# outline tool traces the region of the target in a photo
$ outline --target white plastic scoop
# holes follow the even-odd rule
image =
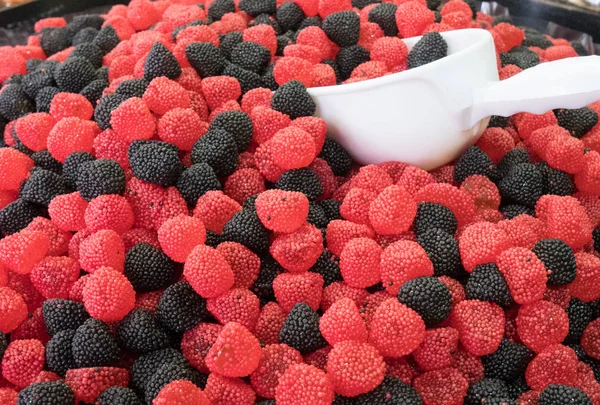
[[[347,149],[356,161],[362,164],[375,164],[387,161],[401,161],[430,170],[452,161],[476,141],[486,128],[491,115],[509,116],[519,112],[543,113],[556,108],[581,108],[600,99],[600,56],[570,58],[538,65],[506,80],[499,82],[494,44],[490,32],[478,29],[465,29],[442,34],[449,47],[448,56],[435,62],[410,70],[366,81],[344,85],[307,89],[317,104],[316,115],[326,120],[330,135]],[[404,39],[410,50],[421,37]]]

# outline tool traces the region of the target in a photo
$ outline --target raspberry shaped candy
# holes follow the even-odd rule
[[[184,215],[179,215],[164,222],[158,231],[158,238],[164,252],[173,260],[181,263],[185,262],[194,247],[201,245],[206,241],[206,232],[202,221],[197,218]]]
[[[291,124],[291,118],[286,114],[281,113],[270,108],[270,106],[257,106],[251,111],[250,116],[253,124],[254,130],[252,139],[258,144],[262,144],[272,138],[278,131],[287,127]]]
[[[463,264],[466,270],[470,272],[478,265],[494,262],[499,254],[511,246],[511,240],[504,230],[500,229],[497,225],[485,222],[480,222],[468,226],[463,232],[459,238],[459,247]]]
[[[252,292],[246,289],[238,288],[233,288],[219,297],[207,299],[207,309],[221,324],[225,325],[230,322],[235,322],[247,328],[248,330],[253,331],[260,315],[260,301]]]
[[[205,359],[207,367],[213,372],[228,377],[242,377],[250,375],[258,366],[262,354],[259,342],[247,329],[240,324],[235,322],[229,322],[221,331],[217,339],[209,351]]]
[[[305,224],[292,233],[278,235],[272,243],[270,248],[270,252],[275,260],[284,268],[293,273],[302,273],[306,271],[315,264],[323,250],[323,242],[322,233],[314,226],[310,224]]]
[[[279,379],[279,384],[277,385],[275,398],[277,404],[284,405],[296,405],[300,403],[309,403],[312,405],[328,405],[332,403],[334,398],[334,392],[332,384],[327,375],[316,367],[306,364],[297,364],[289,367]]]
[[[342,298],[331,305],[321,318],[320,323],[320,330],[323,336],[331,346],[335,346],[339,342],[347,341],[366,342],[368,337],[366,326],[356,305],[350,298]]]
[[[435,17],[434,12],[430,10],[424,5],[418,2],[412,1],[410,2],[405,2],[399,5],[395,15],[399,33],[402,37],[407,38],[421,35],[427,27],[435,22]]]
[[[153,405],[183,405],[192,403],[195,405],[211,405],[205,393],[201,389],[191,382],[186,380],[176,380],[164,386],[153,401]]]
[[[590,302],[600,298],[600,295],[596,287],[596,283],[600,280],[600,259],[594,255],[583,252],[579,252],[575,254],[577,268],[576,277],[569,287],[569,291],[571,295],[585,302]]]
[[[43,344],[39,340],[33,339],[27,339],[25,340],[16,340],[10,343],[6,349],[2,361],[2,376],[7,380],[18,387],[23,388],[32,383],[35,378],[44,368],[45,356],[45,349]]]
[[[151,111],[159,115],[164,115],[169,111],[176,108],[190,108],[191,102],[189,92],[178,83],[165,77],[157,77],[150,82],[142,98],[150,110]]]
[[[375,231],[379,234],[387,235],[390,234],[399,234],[408,230],[416,215],[417,211],[417,205],[409,193],[402,186],[391,186],[384,189],[371,204],[369,210],[369,219]]]
[[[81,197],[79,193],[73,193],[60,195],[54,198],[50,203],[48,207],[49,214],[52,221],[58,228],[64,231],[68,231],[75,232],[85,228],[84,214],[89,203]]]
[[[231,288],[234,283],[234,273],[222,254],[213,248],[203,245],[197,245],[191,252],[185,262],[184,269],[184,276],[196,292],[204,298],[211,298],[219,296]]]
[[[215,373],[211,373],[208,378],[204,392],[209,400],[211,405],[218,404],[228,404],[235,403],[241,405],[251,405],[255,403],[256,395],[250,386],[238,378],[228,378]]]
[[[261,310],[254,333],[255,335],[263,345],[272,344],[276,344],[280,342],[280,331],[286,319],[286,315],[276,302],[268,302]]]
[[[323,277],[319,274],[309,272],[305,272],[301,274],[294,274],[284,273],[277,276],[273,282],[273,289],[277,302],[285,312],[291,311],[294,306],[299,303],[304,302],[314,310],[318,310],[323,291]]]
[[[278,190],[268,190],[258,195],[255,204],[258,217],[266,228],[276,232],[290,233],[295,231],[305,223],[309,212],[309,202],[305,195],[298,192]]]
[[[262,357],[256,370],[251,374],[250,379],[252,386],[259,396],[266,398],[275,398],[276,389],[279,379],[290,366],[303,363],[302,355],[296,350],[284,344],[274,344],[266,346],[262,350]]]
[[[46,148],[48,136],[56,123],[61,118],[56,118],[46,113],[33,113],[21,118],[20,118],[15,122],[13,130],[21,143],[33,151],[38,152]],[[91,114],[90,116],[83,119],[91,119]],[[58,93],[62,95],[67,93]]]
[[[16,329],[27,317],[28,312],[26,303],[21,295],[14,290],[8,287],[0,287],[0,331],[3,333],[9,333]]]
[[[4,174],[0,180],[0,190],[19,190],[20,185],[29,176],[29,171],[34,165],[33,160],[28,156],[20,152],[15,149],[6,147],[7,148],[0,148],[0,167]]]
[[[534,357],[527,367],[525,374],[527,384],[531,389],[540,391],[551,384],[556,384],[573,385],[577,377],[577,365],[578,359],[573,349],[559,344],[548,346],[548,347]]]
[[[443,183],[434,183],[426,186],[419,190],[414,196],[415,199],[418,203],[423,202],[429,202],[441,204],[452,210],[458,222],[459,228],[471,222],[476,214],[476,208],[473,199],[469,194],[462,190],[449,184]]]
[[[117,271],[122,272],[124,268],[125,256],[125,250],[122,238],[115,232],[111,230],[101,230],[89,236],[82,241],[79,248],[79,260],[82,268],[91,274],[101,267],[109,267]]]
[[[373,286],[381,281],[381,274],[380,263],[383,250],[374,240],[367,238],[358,238],[350,240],[345,246],[340,256],[340,266],[341,274],[344,280],[349,286],[359,288],[365,288]]]
[[[462,374],[457,370],[453,368],[446,368],[441,370],[429,371],[415,378],[413,385],[422,397],[424,405],[461,405],[466,395],[469,384]]]
[[[66,157],[74,152],[85,152],[92,153],[94,138],[100,131],[95,122],[83,120],[76,117],[69,117],[59,120],[50,132],[47,141],[47,149],[55,159],[64,164]]]
[[[521,305],[529,304],[542,299],[546,288],[547,278],[547,271],[544,265],[533,252],[525,248],[510,248],[499,255],[497,259],[498,268],[504,277],[514,300]]]
[[[519,113],[514,116],[513,120],[520,137],[524,140],[528,140],[535,131],[539,129],[558,125],[558,121],[553,111],[550,111],[546,113],[539,115],[528,113]]]
[[[196,112],[190,108],[174,108],[163,115],[158,122],[158,135],[161,140],[172,144],[185,151],[190,151],[195,143],[208,129],[208,124],[202,121]]]
[[[210,323],[200,323],[200,324],[184,333],[181,343],[181,347],[182,353],[192,366],[204,373],[208,373],[209,371],[205,362],[205,358],[208,352],[215,342],[223,327],[221,325]]]
[[[110,322],[122,320],[135,306],[135,293],[131,284],[127,278],[121,273],[110,268],[104,267],[95,271],[87,282],[83,290],[83,301],[86,309],[91,316],[106,322]]]
[[[23,231],[8,236],[0,240],[0,259],[7,268],[18,274],[27,274],[31,272],[36,263],[43,259],[46,255],[50,247],[50,239],[46,233],[38,231],[23,230]]]
[[[434,272],[433,265],[426,252],[418,243],[406,240],[401,240],[390,245],[384,250],[381,256],[381,281],[389,294],[396,295],[404,283],[418,277],[433,276]]]
[[[69,93],[59,93],[54,96],[50,105],[50,113],[57,121],[67,117],[77,117],[84,120],[89,120],[93,117],[94,110],[90,102],[83,96],[79,94]]]
[[[395,298],[384,301],[377,309],[370,324],[369,342],[375,346],[383,356],[397,358],[410,354],[422,343],[425,338],[425,325],[423,321],[417,313],[399,302]]]
[[[68,298],[70,290],[79,277],[80,271],[79,263],[71,258],[62,256],[50,256],[37,263],[30,274],[31,282],[42,295],[46,298]]]
[[[569,319],[566,312],[559,306],[548,301],[542,300],[531,304],[520,307],[516,321],[518,335],[525,345],[535,352],[540,352],[547,347],[562,342],[566,337],[569,332]]]
[[[140,98],[136,97],[132,97],[119,105],[111,114],[110,124],[114,130],[124,141],[129,142],[136,140],[148,140],[154,135],[156,128],[155,120],[146,103]]]
[[[87,229],[93,233],[105,229],[113,230],[121,235],[128,231],[133,226],[134,220],[134,215],[131,207],[126,198],[118,195],[102,195],[91,200],[85,211],[84,217]]]
[[[211,190],[202,195],[197,201],[196,205],[193,212],[193,216],[200,219],[203,223],[207,230],[221,234],[225,225],[233,216],[237,212],[241,211],[241,206],[236,201],[229,197],[219,190]]]
[[[356,224],[362,224],[369,225],[369,208],[371,204],[377,197],[377,193],[363,188],[352,187],[345,196],[339,210],[340,210],[340,214],[343,218]]]
[[[502,308],[495,304],[476,300],[464,300],[457,304],[452,310],[450,318],[451,326],[459,332],[460,343],[472,354],[479,356],[490,354],[496,351],[500,344],[504,335],[505,317]]]
[[[216,109],[228,101],[236,100],[241,96],[242,92],[240,84],[237,79],[227,76],[214,76],[205,78],[202,82],[202,89],[204,97],[211,111]]]
[[[430,329],[426,331],[425,339],[422,343],[413,353],[413,358],[420,368],[425,371],[431,371],[451,367],[454,363],[454,359],[453,354],[457,352],[459,337],[458,332],[452,328],[448,327],[446,328]]]
[[[234,288],[251,288],[254,284],[258,277],[261,269],[261,261],[259,257],[250,250],[241,244],[234,242],[222,242],[216,248],[216,250],[221,253],[230,266],[234,274]]]
[[[16,405],[17,403],[19,393],[13,389],[11,388],[0,388],[0,401],[4,404],[12,405]]]
[[[548,238],[560,239],[567,243],[571,248],[576,249],[582,247],[590,241],[592,228],[588,217],[584,207],[574,198],[569,196],[563,197],[551,195],[547,195],[540,198],[536,206],[536,217],[542,220],[546,225]]]
[[[376,348],[366,343],[362,343],[351,341],[345,341],[337,344],[329,354],[326,368],[330,379],[334,387],[335,392],[342,395],[352,397],[369,392],[380,384],[383,380],[386,368],[385,363]]]
[[[115,386],[127,387],[129,380],[129,374],[126,369],[111,367],[95,367],[93,368],[86,368],[72,369],[66,372],[65,382],[73,391],[77,400],[89,403],[94,403],[97,397],[108,388]]]
[[[270,145],[272,157],[275,164],[284,170],[299,169],[307,166],[313,161],[317,154],[315,144],[312,136],[307,132],[299,128],[291,126],[278,131],[270,140]]]

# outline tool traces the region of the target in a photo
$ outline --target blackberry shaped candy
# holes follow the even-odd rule
[[[535,354],[523,344],[510,341],[504,338],[497,350],[493,353],[482,357],[482,361],[484,366],[484,372],[486,377],[492,379],[499,379],[507,382],[515,380],[523,374],[529,362]]]
[[[73,46],[77,46],[86,43],[92,43],[98,34],[99,30],[93,27],[86,27],[73,36],[72,43]]]
[[[230,55],[230,61],[242,68],[257,73],[262,73],[269,63],[271,56],[269,50],[264,46],[254,42],[241,42],[232,49]]]
[[[3,357],[5,352],[8,345],[9,344],[7,335],[1,332],[0,333],[0,361],[1,361]]]
[[[574,387],[557,384],[551,384],[542,391],[538,401],[538,405],[562,405],[566,404],[579,405],[592,405],[592,402],[588,395],[579,389]]]
[[[75,403],[75,397],[71,388],[62,381],[56,381],[52,382],[46,382],[34,383],[26,387],[18,393],[17,405],[71,405]]]
[[[297,4],[293,2],[285,2],[278,7],[275,14],[275,17],[281,28],[283,32],[292,31],[296,30],[304,19],[305,15],[301,7]]]
[[[261,14],[274,14],[277,8],[276,0],[241,0],[239,4],[240,9],[245,12],[252,17],[255,17]]]
[[[434,277],[419,277],[403,284],[398,293],[398,298],[401,303],[412,309],[420,315],[427,327],[432,327],[447,319],[450,313],[452,297],[446,285]]]
[[[192,287],[185,281],[180,281],[168,287],[160,297],[156,311],[156,317],[166,328],[176,333],[182,333],[192,328],[209,317],[206,307],[206,301],[194,291]]]
[[[95,79],[96,70],[91,62],[87,58],[79,57],[71,57],[61,64],[56,70],[54,77],[56,81],[58,88],[62,91],[74,93],[78,93],[86,86]]]
[[[42,306],[42,314],[45,325],[49,335],[52,336],[62,331],[69,330],[75,330],[85,323],[90,317],[84,307],[81,303],[64,299],[47,299]]]
[[[62,176],[54,172],[39,168],[32,172],[31,176],[22,185],[20,193],[20,197],[28,202],[47,206],[53,198],[59,195],[67,193],[67,189]]]
[[[495,263],[489,263],[477,266],[469,276],[468,280],[465,286],[465,292],[467,299],[477,300],[491,302],[495,303],[503,307],[511,307],[514,303],[507,284]]]
[[[395,377],[387,376],[379,386],[370,392],[359,396],[355,398],[356,404],[383,405],[422,405],[422,399],[419,393],[410,385]]]
[[[281,27],[275,18],[268,14],[260,14],[252,21],[248,24],[249,28],[259,25],[268,25],[272,27],[277,35],[282,35],[283,31]]]
[[[95,159],[92,155],[86,152],[73,152],[66,158],[63,164],[63,178],[66,186],[74,190],[76,187],[77,178],[80,172],[79,167],[81,163],[94,161]]]
[[[111,114],[119,105],[128,98],[120,94],[110,94],[112,95],[107,95],[101,98],[95,108],[94,113],[94,119],[100,128],[100,129],[104,130],[110,128],[110,124]]]
[[[18,84],[12,84],[5,86],[0,94],[0,115],[8,121],[12,121],[31,112],[35,112],[35,106],[33,102],[26,94],[23,90],[22,86]]]
[[[190,64],[197,72],[202,77],[217,76],[221,74],[227,62],[220,49],[215,46],[214,44],[206,42],[196,42],[186,46],[186,56]]]
[[[100,395],[96,400],[96,405],[144,405],[133,389],[118,386],[114,386],[106,389]]]
[[[482,175],[487,177],[494,182],[498,179],[498,172],[496,167],[492,160],[477,146],[471,146],[458,160],[455,166],[454,174],[454,178],[457,183],[460,184],[468,177],[474,175]]]
[[[126,181],[125,174],[121,166],[115,161],[104,159],[100,159],[81,163],[77,168],[78,173],[77,176],[76,185],[81,197],[89,201],[101,195],[110,194],[115,194],[122,195],[125,190]]]
[[[263,87],[267,88],[273,91],[277,90],[279,86],[274,77],[273,72],[274,64],[270,64],[267,68],[265,72],[262,76],[261,79]]]
[[[282,174],[275,184],[275,188],[287,191],[296,191],[305,194],[309,200],[317,200],[323,193],[322,183],[312,168],[303,168],[301,169],[296,169],[290,170]]]
[[[450,234],[441,229],[435,228],[431,228],[427,232],[417,235],[417,240],[426,252],[434,267],[434,275],[439,276],[445,275],[460,280],[465,279],[467,275],[461,262],[458,241]]]
[[[131,283],[136,292],[146,292],[159,290],[169,286],[177,273],[177,268],[176,263],[169,258],[163,251],[152,246],[146,243],[139,243],[134,246],[126,253],[124,274]]]
[[[548,271],[548,285],[564,285],[569,284],[575,280],[577,267],[575,258],[572,248],[560,239],[544,239],[537,242],[532,251],[542,262]]]
[[[213,21],[217,21],[221,19],[225,14],[229,13],[233,13],[237,10],[235,4],[233,0],[216,0],[210,4],[208,11],[208,17]]]
[[[172,32],[172,38],[174,42],[176,42],[178,34],[182,31],[189,27],[205,25],[204,21],[202,20],[193,20],[189,22],[180,26],[175,27]]]
[[[154,399],[159,393],[162,388],[171,382],[178,380],[186,380],[191,382],[200,387],[205,384],[206,376],[202,376],[199,372],[188,365],[166,364],[159,368],[147,382],[145,388],[145,399],[148,404],[152,403]]]
[[[216,57],[222,57],[228,59],[230,58],[232,50],[239,44],[243,42],[243,36],[241,32],[236,31],[226,34],[220,36],[220,44],[218,48],[214,47],[221,53]],[[192,63],[189,56],[187,56],[187,47],[186,50],[186,55],[190,64]],[[223,60],[222,67],[225,64],[225,60]]]
[[[43,151],[35,152],[31,157],[33,160],[36,167],[50,171],[58,174],[62,174],[62,164],[55,159],[47,150],[41,150]]]
[[[237,145],[234,136],[228,132],[221,129],[214,129],[209,131],[198,140],[194,145],[191,152],[192,163],[197,164],[204,163],[209,165],[214,171],[217,177],[226,177],[232,174],[235,170],[239,162],[239,157],[237,151]]]
[[[510,117],[505,117],[496,115],[491,117],[487,128],[491,128],[495,127],[500,128],[504,128],[508,126]]]
[[[103,79],[96,79],[89,83],[85,88],[81,90],[79,94],[85,97],[94,106],[96,106],[98,101],[101,99],[104,89],[108,86],[108,82]]]
[[[334,43],[341,47],[347,47],[355,45],[358,43],[360,31],[360,18],[355,12],[347,10],[349,11],[341,11],[330,14],[323,20],[322,27],[323,30]]]
[[[504,178],[499,182],[498,187],[501,196],[505,200],[532,208],[534,208],[537,201],[542,195],[543,191],[543,179],[542,175],[536,166],[530,163],[522,163],[512,167]]]
[[[312,352],[326,346],[326,342],[321,334],[319,327],[319,317],[317,313],[305,303],[298,303],[293,308],[288,315],[280,331],[280,342],[289,346],[299,351],[300,353],[305,354]]]
[[[206,234],[206,239],[205,244],[208,246],[215,248],[221,243],[224,241],[221,236],[221,235],[207,229]]]
[[[535,211],[531,208],[522,205],[516,204],[507,204],[499,206],[499,212],[503,215],[505,219],[511,219],[517,216],[522,214],[526,214],[531,216],[535,216]]]
[[[66,373],[69,369],[77,368],[72,351],[72,342],[75,335],[76,331],[71,329],[72,330],[64,330],[55,334],[46,345],[46,364],[48,369],[62,377],[64,377]]]
[[[143,78],[137,78],[135,79],[127,80],[119,84],[115,90],[115,94],[120,94],[129,98],[134,97],[141,98],[145,92],[149,83],[148,81]]]
[[[549,40],[546,35],[536,32],[525,31],[525,37],[522,43],[523,46],[532,47],[538,47],[545,50],[553,45],[552,41]]]
[[[370,52],[363,47],[358,45],[352,45],[341,48],[336,57],[336,63],[339,70],[341,81],[348,79],[355,68],[363,63],[370,61]]]
[[[102,65],[104,53],[98,46],[91,43],[86,43],[78,46],[74,49],[69,58],[76,57],[82,57],[87,59],[94,67],[96,69],[100,68]]]
[[[255,213],[243,210],[234,214],[232,218],[225,224],[222,236],[224,240],[236,242],[240,243],[255,252],[264,252],[268,250],[269,246],[269,236],[267,231],[264,227]]]
[[[340,84],[341,80],[341,75],[336,61],[332,59],[328,58],[324,59],[321,63],[331,66],[334,71],[336,79],[336,83]]]
[[[585,107],[578,109],[561,109],[556,111],[555,113],[558,120],[558,124],[569,131],[573,137],[580,139],[598,123],[598,113],[590,108]]]
[[[233,135],[237,146],[237,151],[240,153],[246,150],[251,141],[253,133],[253,124],[248,114],[241,111],[227,111],[216,116],[210,123],[209,131],[213,129],[218,129],[223,130]]]
[[[72,21],[69,23],[68,28],[71,32],[76,33],[83,29],[90,27],[99,30],[102,26],[104,22],[104,18],[98,14],[82,14],[74,17]]]
[[[303,20],[298,28],[297,32],[299,32],[303,29],[310,26],[314,26],[321,27],[322,25],[322,21],[321,17],[317,16],[311,16],[313,17],[308,17]]]
[[[328,223],[332,221],[337,219],[341,219],[340,211],[341,202],[336,200],[330,199],[325,200],[320,200],[319,204],[322,208],[327,218]]]
[[[39,90],[35,98],[36,112],[49,112],[51,102],[56,94],[60,93],[60,90],[57,88],[52,86],[48,86]]]
[[[154,184],[166,187],[174,185],[184,168],[179,159],[179,151],[177,147],[168,143],[159,141],[133,141],[130,145],[128,151],[128,159],[134,176],[141,180]]]
[[[170,342],[166,332],[162,328],[152,312],[144,309],[134,309],[124,318],[120,324],[116,335],[121,345],[125,350],[138,353],[145,353],[154,351],[168,347]]]
[[[369,12],[368,17],[369,22],[377,23],[383,31],[385,36],[389,36],[394,37],[398,34],[398,30],[396,22],[395,16],[397,5],[393,3],[381,3],[375,7]]]
[[[582,335],[585,329],[590,322],[595,319],[593,309],[591,305],[576,298],[572,297],[566,310],[569,320],[569,332],[565,340],[568,343],[579,343]]]
[[[52,73],[45,71],[35,71],[37,72],[30,73],[24,77],[21,83],[22,90],[24,91],[26,95],[32,99],[35,99],[40,90],[45,87],[54,86],[55,82]]]
[[[464,405],[475,405],[488,404],[491,399],[501,399],[505,401],[511,399],[505,382],[499,379],[485,378],[472,384],[469,388],[466,396],[464,400]]]
[[[284,272],[284,269],[272,258],[270,254],[266,253],[260,256],[261,264],[259,274],[251,289],[251,291],[259,298],[261,305],[265,305],[268,302],[275,300],[274,293],[272,285],[275,278],[280,274]]]
[[[446,42],[440,34],[436,32],[432,32],[424,35],[415,45],[409,53],[407,61],[409,69],[416,68],[446,57],[448,52],[448,46]]]
[[[186,366],[188,364],[186,360],[180,352],[171,348],[159,350],[150,353],[141,355],[133,364],[131,371],[131,386],[139,392],[144,393],[146,384],[161,366],[168,364],[174,364],[182,366]]]
[[[417,236],[421,235],[432,229],[439,229],[451,235],[455,234],[458,227],[458,222],[453,212],[444,205],[430,202],[422,202],[418,204],[417,213],[413,222],[414,231]]]
[[[327,250],[323,250],[321,255],[313,266],[309,271],[320,274],[324,280],[324,287],[325,287],[335,282],[343,280],[339,264],[339,259],[334,256]]]
[[[588,48],[585,47],[581,42],[577,41],[571,41],[571,45],[575,50],[579,56],[589,56],[589,53]]]
[[[148,54],[144,66],[144,77],[149,83],[155,78],[164,76],[173,80],[179,77],[182,72],[180,64],[170,50],[166,48],[161,42],[155,42]]]
[[[58,28],[49,28],[42,31],[40,38],[40,45],[47,56],[50,56],[67,48],[72,45],[71,44],[73,33],[69,31],[66,27],[62,27]]]
[[[16,233],[24,229],[38,216],[42,216],[43,212],[39,206],[30,203],[20,198],[5,206],[0,212],[0,231],[7,235]]]
[[[566,172],[556,169],[550,167],[546,162],[543,161],[535,164],[542,176],[543,180],[543,195],[549,194],[561,196],[571,196],[575,191],[575,186],[571,176]]]
[[[307,219],[308,222],[314,225],[318,228],[326,228],[329,222],[325,211],[319,203],[311,201],[309,205],[309,211]]]
[[[119,43],[120,39],[114,28],[109,25],[102,27],[92,42],[92,43],[100,48],[105,54],[108,53],[116,47]]]
[[[208,191],[221,189],[221,185],[213,169],[207,163],[198,163],[200,164],[195,164],[184,170],[177,181],[176,186],[189,206],[195,206],[198,199]]]
[[[525,149],[521,148],[515,148],[505,154],[498,164],[497,167],[499,177],[502,178],[506,176],[513,167],[519,164],[524,163],[530,163],[530,159],[529,155]]]
[[[513,52],[500,53],[500,59],[503,67],[510,64],[515,65],[524,70],[538,65],[540,62],[539,55],[532,51],[526,48],[522,47],[521,48]]]
[[[239,66],[232,63],[228,63],[222,73],[222,75],[232,77],[236,79],[239,83],[241,87],[242,93],[246,93],[250,90],[257,88],[262,87],[262,80],[260,75],[256,73],[249,70],[244,69]]]
[[[93,318],[88,320],[76,330],[72,343],[72,351],[75,364],[80,368],[92,367],[113,366],[120,356],[120,351],[116,341],[109,328],[104,322]]]
[[[274,110],[281,112],[288,115],[293,119],[304,116],[311,116],[315,113],[316,105],[308,93],[304,84],[296,80],[292,80],[280,86],[273,95],[271,106]]]

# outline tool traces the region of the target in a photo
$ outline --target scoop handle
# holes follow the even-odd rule
[[[589,56],[568,58],[551,62],[543,63],[528,69],[510,78],[485,87],[476,89],[474,93],[473,104],[467,117],[469,129],[482,119],[492,115],[498,115],[507,117],[520,112],[527,112],[537,114],[542,114],[550,110],[558,108],[572,109],[581,108],[594,102],[600,100],[600,56]]]

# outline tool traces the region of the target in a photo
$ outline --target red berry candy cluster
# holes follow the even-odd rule
[[[1,405],[185,405],[375,405],[600,404],[600,106],[492,118],[483,136],[456,161],[430,172],[397,161],[359,167],[339,144],[327,137],[327,123],[319,117],[306,88],[358,82],[415,68],[447,56],[447,45],[439,32],[468,28],[487,28],[494,38],[501,80],[541,63],[585,53],[584,48],[477,13],[471,0],[432,1],[264,0],[133,0],[101,14],[40,20],[26,46],[0,47],[0,121],[4,128],[0,143],[0,399]],[[401,39],[422,35],[411,51]]]

